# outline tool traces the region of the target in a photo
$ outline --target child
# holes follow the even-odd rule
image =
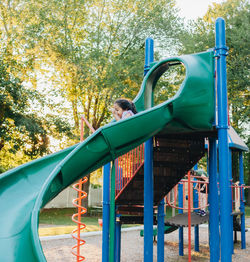
[[[207,205],[208,184],[208,179],[207,175],[205,171],[201,169],[202,170],[196,170],[194,171],[194,175],[199,176],[198,180],[207,183],[197,183],[196,188],[199,198],[199,202],[201,207],[200,208],[196,214],[202,216],[206,216],[207,213],[206,213],[205,209]]]
[[[127,99],[120,99],[116,100],[112,109],[113,110],[111,110],[116,120],[116,121],[127,118],[137,113],[135,106],[133,102]]]

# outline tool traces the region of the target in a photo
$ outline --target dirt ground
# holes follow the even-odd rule
[[[71,253],[71,247],[77,243],[72,238],[67,236],[60,239],[53,239],[41,240],[44,252],[48,262],[60,261],[67,262],[76,261],[76,258]],[[140,229],[130,231],[122,232],[121,243],[121,262],[133,261],[134,262],[139,262],[143,261],[143,239],[140,235]],[[186,227],[184,230],[184,256],[178,256],[178,230],[166,235],[165,236],[165,257],[164,261],[173,262],[184,261],[188,261],[188,252],[187,248],[188,240],[188,232]],[[102,244],[102,236],[100,234],[93,236],[86,236],[82,238],[87,242],[81,248],[81,254],[85,257],[84,261],[95,262],[101,262]],[[194,237],[193,233],[194,229],[192,227],[192,261],[209,261],[208,228],[206,225],[201,225],[199,229],[200,252],[194,252]],[[246,234],[246,249],[242,250],[240,246],[240,241],[234,246],[234,253],[232,257],[232,261],[242,262],[246,262],[250,261],[250,229]],[[157,244],[155,241],[154,246],[154,261],[157,261]],[[250,225],[250,220],[248,218],[247,223],[248,228]],[[240,233],[238,233],[238,240],[240,240]]]

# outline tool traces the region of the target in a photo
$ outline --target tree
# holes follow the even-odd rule
[[[28,113],[29,103],[33,101],[37,94],[26,89],[21,86],[20,80],[12,76],[8,71],[8,67],[4,65],[0,59],[0,136],[0,154],[6,155],[7,152],[12,154],[12,156],[19,151],[23,151],[28,156],[32,158],[37,155],[41,155],[47,151],[47,131],[44,129],[40,120],[34,113]],[[5,168],[13,167],[11,163],[4,160],[0,165]]]
[[[110,115],[108,107],[117,97],[124,96],[133,98],[139,89],[142,78],[145,36],[157,36],[161,41],[176,42],[175,37],[180,30],[181,26],[178,22],[174,1],[159,1],[153,0],[135,1],[129,0],[123,1],[119,0],[113,1],[75,1],[71,0],[59,1],[38,1],[32,0],[26,7],[27,21],[24,31],[27,41],[35,46],[39,46],[44,62],[51,63],[60,74],[60,90],[71,104],[75,126],[78,130],[79,114],[84,113],[86,117],[92,124],[94,128],[98,128],[102,124],[106,122]],[[34,19],[28,18],[30,14]]]

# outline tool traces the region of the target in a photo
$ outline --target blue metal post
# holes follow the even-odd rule
[[[184,254],[184,249],[183,232],[183,227],[180,227],[179,230],[179,256],[183,256]],[[183,208],[183,184],[179,184],[178,187],[178,195],[179,207]],[[184,210],[180,209],[177,211],[181,214],[184,212],[182,211]]]
[[[116,234],[115,241],[116,239],[115,248],[115,262],[120,262],[120,258],[121,244],[121,230],[120,215],[116,215],[116,223],[115,230]]]
[[[233,210],[233,201],[232,194],[233,190],[232,186],[233,182],[232,177],[232,151],[229,147],[229,171],[230,187],[230,201],[231,205],[230,206],[230,213],[232,214]],[[232,254],[234,254],[234,246],[233,229],[233,216],[231,215],[230,220],[230,227],[231,241]]]
[[[109,163],[105,165],[103,171],[103,223],[102,242],[102,262],[108,262],[109,260],[109,224],[110,204],[110,167],[111,167],[110,163]]]
[[[227,94],[227,88],[226,65],[226,58],[228,49],[226,45],[225,36],[225,20],[219,17],[216,21],[216,45],[215,49],[217,58],[218,56],[217,69],[217,92],[218,114],[218,127],[217,125],[218,133],[219,159],[219,171],[220,193],[220,208],[221,242],[221,262],[227,262],[232,261],[232,253],[230,248],[231,244],[231,236],[229,228],[230,228],[230,221],[231,217],[230,210],[230,188],[228,158],[229,154],[228,141],[228,117]]]
[[[209,142],[208,161],[209,186],[209,193],[208,197],[209,205],[209,236],[210,256],[210,260],[211,262],[215,262],[219,261],[220,257],[220,246],[219,223],[219,199],[218,192],[217,165],[217,152],[216,139],[214,138],[209,138]]]
[[[199,225],[197,225],[194,227],[195,243],[195,247],[194,247],[196,252],[199,252]],[[199,197],[197,189],[194,189],[194,195],[193,193],[194,197],[194,208],[197,208],[198,208],[199,204]],[[198,169],[198,165],[196,164],[193,169],[196,170]],[[193,186],[195,188],[197,184],[198,183],[194,183]],[[199,211],[196,209],[195,212]],[[194,180],[196,180],[195,178]]]
[[[244,195],[244,190],[242,187],[240,190],[240,210],[243,214],[241,216],[241,247],[242,249],[246,249],[246,245],[245,228],[245,212]],[[242,186],[244,185],[244,179],[243,162],[243,155],[241,150],[239,153],[239,185]]]
[[[144,164],[144,262],[152,262],[153,260],[153,160],[152,162],[153,157],[153,153],[152,146],[153,148],[152,139],[150,139],[145,143]]]
[[[153,262],[153,143],[152,138],[145,142],[144,165],[144,262]],[[153,39],[147,37],[145,44],[145,58],[144,75],[146,75],[150,68],[150,63],[154,61],[154,56]],[[146,105],[147,109],[153,105]]]
[[[165,228],[164,221],[164,215],[165,217],[164,210],[164,203],[165,205],[164,198],[160,203],[158,207],[158,211],[157,218],[158,223],[157,240],[157,261],[160,262],[164,262],[164,226]]]
[[[154,62],[154,42],[152,38],[147,38],[145,42],[145,57],[144,72],[144,76],[146,75],[150,68],[150,63]]]
[[[196,252],[199,252],[199,225],[196,225],[194,228],[195,241],[195,245],[194,248]],[[197,208],[198,207],[198,203],[199,203],[197,190],[195,188],[194,193],[194,208]]]

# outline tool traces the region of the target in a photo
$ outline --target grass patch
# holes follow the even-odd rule
[[[60,225],[76,225],[76,223],[72,221],[72,215],[78,211],[74,208],[52,208],[50,209],[43,209],[40,214],[39,219],[39,223],[41,224]],[[85,216],[82,218],[82,222],[83,222],[87,225],[93,225],[98,226],[98,218],[101,218],[101,214],[100,216]]]
[[[43,209],[40,214],[39,218],[39,222],[40,224],[61,225],[77,225],[72,221],[71,216],[78,211],[74,208],[52,208],[50,209]],[[84,216],[82,220],[86,225],[91,225],[98,226],[98,218],[102,218],[102,214],[100,213],[90,216],[87,212],[87,216]],[[168,218],[172,216],[172,209],[168,207],[167,206],[167,211],[166,218]],[[246,213],[246,217],[250,217],[250,206],[246,206],[245,209]],[[124,225],[125,228],[129,225]],[[176,214],[178,214],[178,212],[176,209]]]
[[[76,223],[72,221],[72,215],[77,212],[75,208],[52,208],[50,209],[43,209],[40,214],[39,219],[39,223],[40,225],[47,224],[45,225],[65,226],[76,226]],[[89,213],[86,214],[88,215],[83,217],[81,222],[83,222],[86,226],[86,230],[83,231],[90,231],[101,230],[101,227],[100,227],[98,222],[98,218],[102,218],[102,214],[100,212],[96,215],[89,216]],[[137,224],[126,224],[121,226],[124,228],[138,226]],[[70,232],[74,229],[66,229],[70,231],[68,232],[62,232],[61,233],[60,228],[54,229],[62,234],[65,234]],[[44,232],[39,235],[51,235],[50,231],[48,234]],[[41,229],[42,232],[46,229]],[[60,233],[56,233],[54,234],[58,234]]]

